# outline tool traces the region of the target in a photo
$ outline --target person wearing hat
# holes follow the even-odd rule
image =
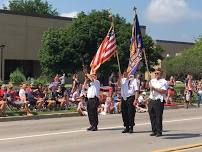
[[[159,68],[155,70],[155,78],[150,80],[149,84],[150,88],[150,93],[148,106],[148,110],[150,118],[152,130],[152,134],[151,132],[150,136],[155,136],[157,137],[162,136],[162,124],[164,105],[164,99],[165,99],[168,87],[168,83],[167,82],[162,76],[163,72],[162,72],[161,68]]]
[[[133,128],[135,124],[134,122],[136,110],[135,107],[138,101],[139,90],[139,86],[137,81],[134,77],[134,75],[132,75],[128,76],[128,73],[125,71],[122,76],[119,77],[119,83],[121,87],[121,94],[122,98],[121,103],[121,109],[123,122],[125,129],[121,132],[124,133],[133,133]]]
[[[145,112],[147,112],[148,107],[147,109],[147,105],[146,101],[147,103],[146,92],[143,92],[139,95],[138,100],[138,104],[136,106],[136,111],[140,113]]]
[[[97,78],[96,73],[94,73],[88,74],[86,71],[85,74],[86,79],[89,79],[90,81],[89,87],[87,89],[87,108],[88,116],[90,124],[90,127],[86,129],[88,130],[86,131],[96,131],[98,130],[97,125],[98,127],[98,114],[97,109],[99,105],[99,97],[98,99],[100,90],[100,83],[98,79],[97,81]]]

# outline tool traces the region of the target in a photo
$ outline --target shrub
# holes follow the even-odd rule
[[[34,84],[39,85],[40,84],[44,85],[48,84],[49,80],[50,79],[46,76],[42,76],[38,77],[38,78],[34,80]]]
[[[17,84],[21,83],[26,81],[26,78],[22,71],[18,70],[20,69],[18,67],[14,72],[10,74],[10,81]]]

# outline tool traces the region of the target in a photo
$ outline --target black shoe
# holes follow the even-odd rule
[[[99,129],[96,127],[92,127],[91,131],[97,131]]]
[[[132,126],[129,130],[129,133],[133,133],[133,128]]]
[[[154,132],[149,135],[151,136],[156,136],[156,133]]]
[[[162,133],[158,133],[157,132],[156,137],[158,137],[162,136]]]
[[[129,132],[129,128],[125,128],[122,132],[123,133],[128,133]]]
[[[91,127],[87,128],[87,131],[91,131],[93,128],[93,126],[89,126]]]

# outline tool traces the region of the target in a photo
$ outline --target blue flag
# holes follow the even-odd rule
[[[132,35],[130,47],[130,57],[127,71],[128,73],[128,75],[134,75],[137,71],[139,68],[140,62],[142,58],[141,55],[142,57],[142,47],[143,49],[142,41],[142,37],[141,30],[140,28],[137,14],[135,13],[134,21],[132,29]]]

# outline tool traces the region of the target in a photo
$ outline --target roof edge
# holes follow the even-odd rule
[[[64,17],[59,16],[45,15],[33,14],[25,13],[21,13],[13,11],[0,9],[0,13],[6,14],[17,15],[26,16],[37,17],[46,18],[53,19],[66,20],[71,21],[75,19],[76,18]]]
[[[171,43],[184,44],[188,44],[192,45],[196,43],[192,42],[188,42],[178,41],[164,40],[154,40],[157,42],[164,42]]]

